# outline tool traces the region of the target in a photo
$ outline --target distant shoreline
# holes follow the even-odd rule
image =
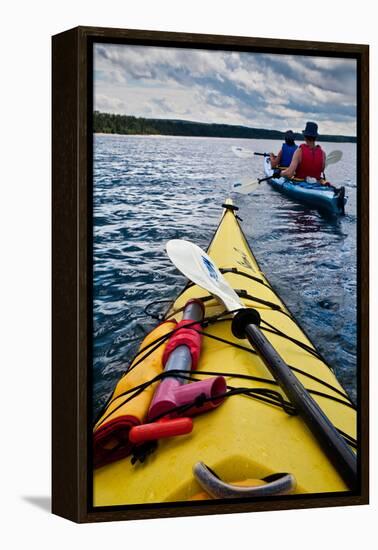
[[[160,119],[150,119],[139,117],[106,113],[102,113],[98,111],[94,111],[93,116],[93,131],[95,134],[108,135],[119,135],[160,137],[164,136],[171,137],[211,137],[245,139],[261,139],[284,140],[284,132],[273,130],[234,125],[202,123],[182,120]],[[318,141],[327,142],[347,142],[356,143],[356,137],[352,136],[330,135],[319,135]],[[303,141],[303,135],[300,133],[295,133],[295,139],[299,141]]]
[[[223,136],[205,136],[185,135],[163,134],[134,134],[130,133],[96,132],[92,133],[97,136],[101,136],[130,137],[143,138],[141,137],[158,138],[164,138],[173,139],[178,137],[181,138],[206,139],[210,138],[221,139],[245,139],[243,138],[231,138]],[[281,138],[268,138],[273,139],[281,140]],[[255,139],[266,139],[264,138],[252,138]],[[253,139],[251,138],[244,138],[247,139]]]

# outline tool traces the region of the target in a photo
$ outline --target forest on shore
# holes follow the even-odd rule
[[[180,120],[146,118],[106,113],[94,111],[93,116],[93,133],[133,135],[158,135],[181,136],[214,137],[239,138],[262,139],[277,139],[282,140],[284,137],[284,132],[269,129],[253,128],[245,126],[222,124],[211,124]],[[352,136],[330,135],[320,135],[317,141],[346,142],[356,142],[356,137]],[[304,136],[300,133],[295,133],[296,140],[302,140]]]

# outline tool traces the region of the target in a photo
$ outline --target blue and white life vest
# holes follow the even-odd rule
[[[290,145],[283,143],[282,145],[281,154],[280,165],[284,167],[288,167],[291,163],[291,161],[295,152],[298,147],[296,144]]]

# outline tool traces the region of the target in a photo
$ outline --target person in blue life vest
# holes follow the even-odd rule
[[[295,143],[294,133],[290,130],[285,132],[285,141],[277,155],[270,153],[270,159],[272,168],[281,167],[289,167],[291,163],[294,154],[298,147]]]

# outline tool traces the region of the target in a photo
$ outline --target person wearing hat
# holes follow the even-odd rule
[[[282,170],[278,169],[274,169],[274,177],[279,177],[283,176],[289,178],[293,178],[294,176],[299,179],[314,178],[320,181],[325,168],[325,161],[326,157],[325,153],[321,147],[314,142],[318,136],[318,125],[314,122],[307,122],[305,128],[302,132],[304,137],[305,142],[298,147],[294,154],[289,167]]]
[[[270,159],[272,168],[275,168],[279,166],[286,167],[290,166],[293,156],[298,147],[295,143],[295,139],[294,134],[291,129],[285,132],[285,141],[282,145],[280,150],[276,156],[272,153],[270,153]]]

